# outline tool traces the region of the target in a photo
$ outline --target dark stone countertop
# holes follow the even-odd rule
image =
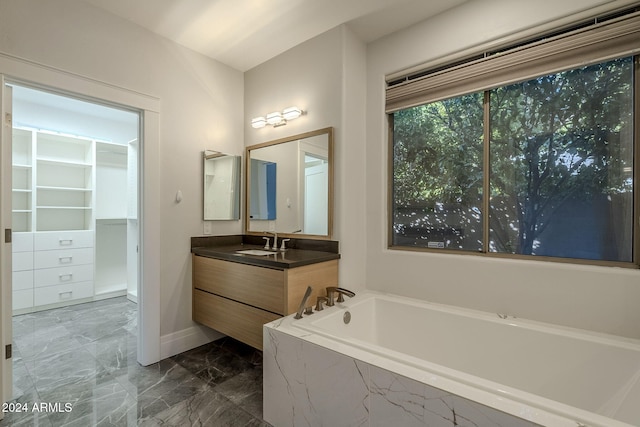
[[[196,255],[245,264],[276,269],[288,269],[333,260],[340,259],[340,255],[337,251],[337,242],[325,241],[315,241],[309,242],[305,239],[291,239],[292,247],[284,252],[278,251],[270,255],[256,255],[240,254],[236,251],[253,249],[264,250],[264,245],[254,244],[259,241],[253,236],[220,236],[215,238],[209,237],[193,237],[191,252]]]

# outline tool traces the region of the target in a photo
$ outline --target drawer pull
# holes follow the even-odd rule
[[[60,246],[69,246],[73,244],[73,239],[59,239],[59,242]]]
[[[59,258],[59,263],[62,264],[68,264],[72,262],[72,256],[62,256],[60,257]]]
[[[72,297],[72,291],[67,291],[65,292],[59,292],[59,298],[62,300],[71,299]]]
[[[66,274],[60,274],[59,277],[60,281],[68,281],[72,280],[73,273],[68,273]]]

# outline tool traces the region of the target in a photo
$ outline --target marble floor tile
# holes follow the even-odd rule
[[[215,391],[223,395],[232,402],[240,406],[255,417],[262,418],[263,414],[263,402],[262,381],[263,375],[262,366],[255,366],[249,370],[241,373],[223,382],[214,388]]]
[[[100,339],[87,344],[83,347],[92,354],[101,365],[111,374],[117,377],[126,374],[129,366],[137,366],[137,337],[124,329],[120,328],[112,333]]]
[[[265,422],[254,417],[250,414],[221,395],[211,390],[208,390],[204,392],[193,396],[174,406],[152,416],[142,418],[139,426],[218,426],[222,427],[241,426],[269,426]]]
[[[40,394],[41,400],[45,402],[54,402],[67,403],[70,407],[49,413],[49,419],[56,426],[76,425],[81,426],[101,425],[110,426],[121,426],[134,425],[137,418],[137,400],[132,396],[114,379],[92,387],[88,387],[76,384],[72,384],[58,388],[49,392]]]
[[[166,359],[149,367],[140,367],[132,374],[117,378],[129,392],[137,396],[138,406],[138,417],[144,418],[167,409],[209,389],[206,383],[190,372],[174,362]]]
[[[105,381],[109,380],[109,373],[87,350],[80,348],[45,356],[32,360],[24,361],[33,379],[37,389],[40,394],[68,385],[73,384],[92,386],[98,385]]]
[[[223,382],[243,372],[251,369],[252,365],[245,359],[217,345],[208,344],[173,357],[172,360],[186,369],[192,372],[209,385],[214,386]]]
[[[66,327],[61,324],[57,324],[50,326],[44,326],[38,329],[22,334],[14,334],[13,340],[21,356],[25,360],[32,360],[39,357],[55,354],[72,349],[76,349],[80,348],[82,344],[73,337]]]
[[[161,425],[168,426],[269,426],[262,419],[262,353],[230,338],[224,338],[146,367],[137,363],[137,305],[122,297],[17,316],[13,320],[14,346],[14,402],[26,404],[57,403],[50,411],[7,414],[0,426],[29,426],[60,427]],[[71,411],[59,410],[67,403],[73,407]]]

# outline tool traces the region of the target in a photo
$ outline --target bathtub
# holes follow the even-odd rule
[[[351,299],[298,320],[289,317],[265,325],[265,356],[264,403],[265,419],[275,425],[326,425],[333,425],[326,417],[340,411],[339,406],[354,396],[353,401],[335,421],[340,425],[390,425],[389,416],[393,406],[402,408],[400,416],[412,415],[407,421],[435,425],[433,421],[426,422],[424,417],[438,413],[437,418],[444,425],[483,425],[483,418],[494,418],[485,425],[536,425],[565,427],[619,427],[640,426],[640,341],[519,319],[508,316],[465,309],[372,292],[364,292]],[[374,375],[392,375],[389,387],[379,385]],[[472,415],[449,412],[455,405],[482,415]],[[311,399],[316,381],[325,382],[325,397],[319,389]],[[286,395],[283,402],[269,395],[277,391]],[[433,400],[443,408],[430,410],[427,405]],[[335,370],[342,372],[330,381],[327,374]],[[334,391],[345,396],[331,401],[330,396]],[[377,401],[386,406],[386,410],[372,408]],[[415,399],[421,393],[426,394],[417,405]],[[329,360],[336,360],[323,368],[317,368]],[[345,391],[352,383],[358,390]],[[371,419],[377,412],[383,420]],[[326,414],[313,421],[314,414]],[[327,409],[319,408],[326,399]],[[356,413],[349,423],[344,419]]]

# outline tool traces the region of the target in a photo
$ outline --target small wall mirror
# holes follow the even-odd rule
[[[241,156],[228,155],[217,151],[209,150],[203,151],[204,165],[203,169],[204,181],[203,202],[204,208],[203,217],[205,221],[212,220],[240,220],[240,188]]]
[[[252,146],[246,148],[246,163],[247,177],[246,181],[245,228],[248,234],[262,234],[266,231],[275,232],[283,236],[293,234],[316,238],[331,238],[333,217],[333,128],[326,128],[310,132]]]

